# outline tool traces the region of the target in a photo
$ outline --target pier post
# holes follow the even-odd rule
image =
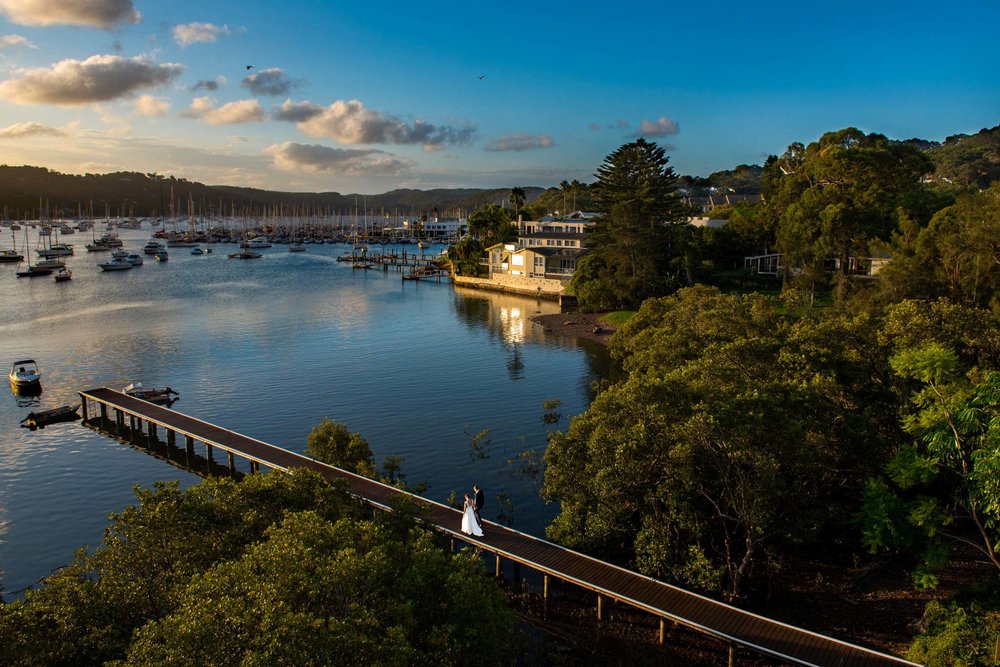
[[[166,434],[167,446],[174,447],[176,443],[176,434],[174,430],[170,429],[166,429]]]
[[[658,642],[661,647],[665,645],[665,641],[666,625],[665,619],[660,618],[659,623],[659,633]]]
[[[88,419],[88,414],[89,400],[85,397],[81,395],[81,401],[82,419],[85,423]]]
[[[733,643],[729,643],[728,652],[728,667],[735,667],[736,649],[736,645]]]
[[[136,422],[137,418],[133,415],[128,416],[130,420],[129,431],[129,442],[134,443],[136,439]]]
[[[213,447],[207,443],[205,443],[205,457],[207,461],[207,466],[208,472],[211,472],[211,467],[214,462],[213,455]]]
[[[101,426],[105,428],[107,427],[107,422],[108,418],[107,413],[107,406],[104,402],[99,404],[101,422]]]
[[[597,598],[597,620],[602,622],[603,618],[603,603],[604,599],[602,595],[598,593]]]
[[[251,459],[250,464],[251,474],[255,474],[260,472],[260,467],[259,462],[252,460]]]
[[[550,596],[550,575],[544,573],[543,578],[543,604],[546,605],[548,604]]]
[[[185,436],[185,447],[187,456],[191,457],[195,455],[194,445],[194,441],[193,437],[189,436]]]
[[[502,577],[502,559],[500,555],[496,555],[495,572],[495,577],[498,579]]]
[[[147,441],[150,448],[154,447],[158,443],[157,434],[157,427],[155,423],[147,419]]]
[[[116,431],[118,436],[123,437],[125,429],[125,417],[124,413],[120,410],[116,410]]]
[[[235,456],[233,452],[229,450],[228,455],[228,461],[229,469],[231,474],[236,474],[236,467]]]

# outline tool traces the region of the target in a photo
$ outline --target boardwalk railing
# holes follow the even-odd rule
[[[605,599],[617,600],[660,618],[659,642],[664,643],[666,621],[677,623],[729,643],[731,664],[737,645],[797,665],[874,667],[916,665],[899,657],[888,655],[754,614],[492,522],[484,522],[485,536],[478,538],[461,533],[461,512],[455,509],[175,411],[105,388],[80,391],[84,422],[133,441],[159,442],[158,429],[163,428],[168,445],[177,445],[178,436],[185,438],[186,453],[193,456],[196,442],[202,445],[210,465],[214,460],[214,450],[227,453],[229,470],[236,471],[236,457],[249,461],[251,473],[263,466],[285,472],[295,468],[309,468],[332,480],[343,480],[351,492],[376,508],[389,509],[394,498],[405,496],[420,506],[437,530],[495,555],[498,577],[503,559],[537,570],[543,575],[543,596],[548,599],[550,576],[597,593],[597,613],[600,620]]]

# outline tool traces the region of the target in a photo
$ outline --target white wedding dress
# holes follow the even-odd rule
[[[479,537],[483,536],[484,533],[476,516],[473,506],[471,504],[467,506],[463,515],[461,527],[462,532],[471,535]]]

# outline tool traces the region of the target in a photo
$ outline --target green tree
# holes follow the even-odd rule
[[[643,139],[622,146],[607,157],[598,169],[596,183],[591,187],[596,210],[601,214],[588,241],[588,252],[581,260],[572,282],[572,288],[579,298],[581,307],[587,310],[635,309],[646,298],[669,293],[690,280],[690,267],[687,254],[690,231],[685,223],[688,210],[676,193],[677,179],[662,148]]]
[[[366,440],[358,433],[352,433],[345,424],[325,417],[309,434],[304,454],[325,463],[369,477],[375,477],[374,463],[371,450]]]
[[[911,400],[916,409],[903,422],[905,430],[917,438],[913,444],[901,448],[886,467],[886,478],[871,480],[866,491],[865,540],[872,550],[891,548],[914,552],[923,559],[913,577],[919,587],[934,587],[939,582],[935,573],[947,563],[951,547],[959,543],[975,549],[1000,571],[1000,398],[1000,372],[992,371],[964,374],[957,353],[937,343],[898,352],[891,359],[892,368],[902,377],[920,383]]]
[[[868,316],[833,316],[817,319],[788,316],[780,301],[757,295],[724,295],[714,288],[686,288],[669,297],[647,300],[637,314],[616,333],[611,352],[625,372],[624,378],[600,392],[586,412],[571,421],[568,431],[554,435],[545,456],[544,498],[560,502],[560,512],[546,532],[561,542],[618,560],[633,561],[645,572],[738,597],[753,589],[769,565],[780,563],[787,550],[826,538],[824,549],[847,546],[854,513],[860,509],[861,481],[884,461],[884,414],[894,415],[894,398],[880,374],[874,328]]]
[[[526,197],[524,189],[520,187],[515,187],[511,189],[508,200],[514,209],[514,214],[515,220],[525,202]]]
[[[517,239],[517,227],[512,223],[509,209],[495,204],[487,204],[473,212],[469,218],[469,232],[480,240],[485,249],[498,243],[507,243]]]
[[[922,203],[920,178],[931,171],[932,164],[925,154],[911,145],[891,142],[883,134],[864,134],[853,127],[833,132],[829,132],[803,150],[800,144],[793,144],[782,158],[765,166],[764,185],[773,193],[768,205],[780,216],[777,234],[778,249],[785,255],[785,266],[800,272],[807,287],[811,289],[821,278],[824,262],[830,258],[838,261],[836,278],[837,294],[841,301],[846,295],[848,269],[851,257],[868,257],[874,240],[887,240],[895,228],[899,208],[918,208]],[[776,174],[779,170],[783,174],[779,181]]]

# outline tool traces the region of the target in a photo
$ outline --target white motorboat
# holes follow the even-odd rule
[[[30,359],[15,361],[9,374],[9,380],[11,385],[19,388],[28,387],[40,383],[40,373],[34,360]]]
[[[115,271],[128,270],[133,268],[133,264],[124,258],[113,258],[111,261],[97,264],[103,271]]]
[[[65,262],[58,258],[47,258],[39,261],[35,263],[35,267],[49,269],[59,269],[65,267]]]
[[[168,405],[178,398],[180,394],[169,387],[160,387],[145,389],[140,382],[134,382],[126,386],[123,390],[124,394],[156,404],[164,404]]]
[[[150,240],[144,245],[143,249],[143,253],[147,255],[155,255],[157,251],[166,248],[163,244],[159,242],[154,240]]]
[[[250,249],[258,249],[271,248],[272,246],[271,242],[265,237],[259,236],[251,239],[243,243],[243,248]]]

